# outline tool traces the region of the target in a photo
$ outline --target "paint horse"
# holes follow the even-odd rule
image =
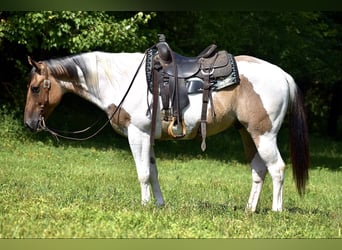
[[[158,180],[158,174],[153,146],[150,139],[151,135],[151,115],[148,111],[151,107],[152,95],[148,93],[148,88],[145,70],[138,70],[139,66],[145,67],[144,53],[116,53],[90,52],[66,57],[37,62],[28,57],[29,62],[33,67],[30,74],[24,118],[25,125],[32,131],[40,131],[46,129],[45,121],[59,103],[64,93],[71,92],[82,97],[102,109],[108,116],[115,131],[128,137],[129,145],[134,159],[141,188],[142,205],[151,201],[151,190],[157,204],[161,206],[165,203]],[[250,56],[243,55],[235,57],[240,79],[240,83],[212,92],[212,102],[208,103],[207,118],[207,136],[213,135],[223,131],[233,125],[238,125],[247,159],[250,163],[252,178],[252,186],[246,209],[253,212],[256,210],[266,173],[271,174],[273,186],[273,196],[272,211],[282,211],[282,199],[285,165],[277,146],[277,135],[288,109],[290,110],[291,157],[293,174],[299,194],[304,194],[308,178],[309,158],[307,130],[302,98],[298,88],[290,75],[277,66],[263,60]],[[201,118],[202,94],[191,94],[189,98],[189,105],[184,109],[183,117],[186,129],[185,136],[180,139],[192,139],[198,137]],[[161,116],[160,104],[156,113],[157,120],[153,135],[155,139],[162,139],[169,140],[173,139],[165,130]],[[215,110],[215,116],[211,115],[213,106]]]

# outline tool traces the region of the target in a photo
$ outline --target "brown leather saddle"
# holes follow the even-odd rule
[[[183,138],[186,134],[186,128],[183,119],[183,111],[189,104],[189,95],[199,93],[203,94],[201,122],[202,150],[205,150],[207,107],[208,102],[211,101],[213,111],[213,104],[211,96],[212,91],[218,90],[230,85],[239,83],[239,76],[237,67],[233,56],[226,51],[217,51],[217,46],[213,44],[209,46],[196,57],[185,57],[173,51],[165,40],[165,36],[160,34],[158,43],[147,51],[146,68],[146,75],[150,90],[154,96],[153,105],[153,111],[157,110],[158,97],[161,96],[162,102],[162,109],[163,119],[170,122],[168,128],[169,135],[175,138]],[[156,112],[152,112],[152,136],[154,133]],[[212,115],[216,115],[214,111]]]

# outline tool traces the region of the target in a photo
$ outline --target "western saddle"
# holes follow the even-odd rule
[[[210,100],[212,108],[212,115],[215,116],[211,92],[234,84],[238,84],[240,80],[236,63],[233,56],[225,51],[216,51],[217,46],[213,44],[209,46],[196,57],[186,57],[174,52],[166,42],[164,34],[160,34],[158,43],[146,51],[146,73],[149,89],[153,96],[153,102],[151,136],[151,144],[154,144],[154,138],[157,108],[159,96],[161,96],[162,102],[162,114],[163,120],[169,122],[168,129],[168,134],[174,138],[183,138],[186,134],[186,127],[183,118],[183,111],[189,104],[189,94],[202,93],[202,102],[201,125],[200,130],[202,138],[201,148],[204,152],[206,146],[205,142],[206,134],[207,107]]]

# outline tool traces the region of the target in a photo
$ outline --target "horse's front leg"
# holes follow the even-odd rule
[[[150,190],[150,147],[148,137],[147,135],[133,125],[129,125],[128,130],[128,137],[129,143],[133,157],[135,162],[138,178],[141,188],[141,197],[143,205],[151,201]]]
[[[151,201],[150,188],[150,184],[152,184],[153,193],[158,205],[164,205],[164,200],[160,188],[157,169],[155,164],[155,160],[153,150],[150,144],[150,136],[133,125],[128,126],[128,137],[129,143],[134,159],[141,188],[141,197],[143,205]]]

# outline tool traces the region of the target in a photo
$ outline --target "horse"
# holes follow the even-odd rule
[[[34,132],[48,129],[45,123],[65,93],[73,93],[96,105],[108,115],[108,119],[116,132],[127,137],[136,168],[141,190],[141,203],[145,205],[152,202],[151,191],[157,206],[163,206],[165,203],[158,179],[158,173],[153,142],[151,142],[151,109],[152,95],[148,89],[145,71],[139,69],[145,66],[144,53],[110,53],[98,51],[93,51],[36,62],[28,56],[28,61],[32,68],[30,72],[24,116],[24,125]],[[212,92],[212,102],[208,103],[207,118],[207,136],[215,135],[232,126],[237,128],[241,136],[246,157],[250,164],[252,181],[250,194],[246,206],[247,211],[255,212],[266,174],[269,173],[272,179],[273,189],[272,211],[282,211],[283,207],[282,200],[285,166],[277,145],[277,135],[288,112],[290,117],[290,152],[293,176],[299,196],[304,195],[309,176],[309,150],[306,118],[302,95],[292,76],[278,66],[264,60],[248,55],[239,55],[234,57],[238,68],[240,83]],[[190,140],[198,137],[201,118],[202,94],[191,94],[189,98],[189,104],[183,113],[186,130],[185,136],[176,140]],[[167,132],[162,120],[160,104],[158,103],[153,137],[157,140],[174,140]],[[215,117],[211,114],[215,107]]]

